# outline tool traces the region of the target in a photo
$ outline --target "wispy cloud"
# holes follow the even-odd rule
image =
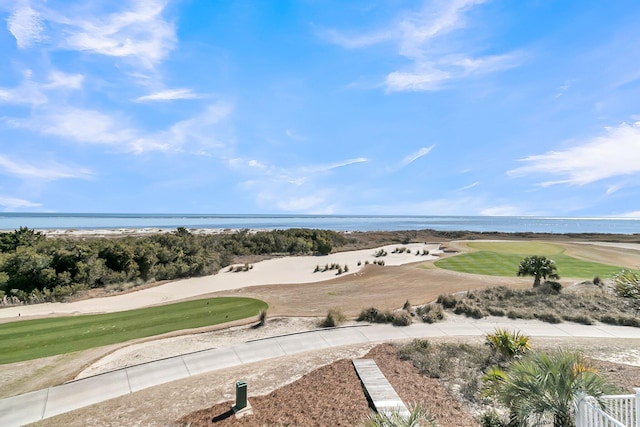
[[[399,168],[405,167],[426,155],[430,153],[436,145],[432,145],[430,146],[421,148],[417,151],[405,157],[400,163]]]
[[[17,45],[20,49],[24,49],[28,48],[44,39],[43,34],[44,27],[43,20],[40,14],[33,9],[27,3],[23,3],[16,8],[7,20],[7,25],[10,32],[16,40]]]
[[[218,102],[207,106],[204,110],[193,117],[173,124],[166,130],[150,134],[142,134],[134,136],[128,143],[128,150],[138,154],[150,151],[181,151],[187,144],[198,147],[201,155],[206,155],[211,148],[219,149],[228,145],[229,141],[225,138],[221,138],[218,127],[229,117],[233,110],[233,105],[226,102]]]
[[[388,91],[432,91],[441,89],[444,83],[450,80],[489,73],[514,67],[520,64],[520,54],[514,52],[495,55],[475,55],[446,40],[447,35],[466,26],[466,15],[468,11],[487,0],[439,0],[432,2],[424,2],[422,9],[405,13],[401,19],[387,28],[365,35],[345,35],[335,30],[328,30],[322,34],[328,40],[349,49],[365,47],[384,42],[392,41],[397,44],[398,49],[397,54],[409,60],[409,65],[403,69],[392,71],[385,78],[384,85]]]
[[[195,99],[199,99],[204,97],[204,95],[198,94],[189,89],[179,88],[181,89],[170,89],[157,92],[153,93],[149,95],[142,96],[135,99],[136,102],[143,102],[166,101],[178,100]]]
[[[4,155],[0,155],[0,169],[6,174],[28,179],[34,179],[48,181],[73,178],[87,179],[92,176],[92,172],[88,169],[68,166],[53,162],[48,162],[45,164],[35,164],[14,160]]]
[[[12,211],[18,209],[38,207],[42,204],[33,202],[23,199],[13,197],[1,196],[0,194],[0,206],[2,206],[4,211]]]
[[[228,144],[225,138],[221,139],[217,128],[229,115],[233,108],[229,103],[219,102],[208,106],[202,111],[191,118],[176,122],[167,129],[155,132],[144,132],[131,124],[129,119],[118,113],[110,113],[68,106],[48,106],[38,109],[28,118],[0,118],[2,122],[11,127],[31,130],[41,134],[54,136],[65,140],[83,144],[108,144],[121,151],[139,154],[152,151],[182,151],[187,144],[197,151],[206,148],[219,148]]]
[[[479,182],[477,181],[475,182],[470,184],[466,186],[462,187],[455,191],[460,191],[458,192],[464,191],[477,187],[479,184]]]
[[[320,31],[319,35],[323,38],[333,43],[349,49],[361,48],[396,39],[396,34],[390,30],[383,30],[375,33],[367,34],[346,34],[333,29],[328,29]]]
[[[241,158],[230,159],[228,163],[231,168],[245,174],[251,174],[253,177],[244,181],[241,186],[244,190],[255,194],[255,198],[260,206],[285,211],[314,214],[330,214],[338,211],[339,201],[346,193],[343,188],[339,191],[322,184],[324,177],[336,173],[338,169],[361,163],[368,162],[367,158],[359,157],[352,159],[325,164],[307,165],[296,167],[279,167],[255,160],[245,160]]]
[[[40,42],[46,41],[49,48],[78,51],[114,57],[127,58],[146,69],[150,69],[163,60],[177,44],[176,29],[174,24],[163,17],[167,0],[125,0],[121,2],[111,2],[118,8],[114,13],[105,14],[101,2],[91,2],[66,6],[63,13],[48,6],[46,1],[38,1],[30,2],[23,0],[13,10],[7,22],[9,30],[16,40],[18,47],[22,49],[31,47]]]
[[[45,108],[24,119],[3,119],[9,126],[28,129],[40,133],[74,140],[78,142],[93,144],[119,144],[132,139],[134,131],[123,125],[124,120],[118,120],[114,117],[98,111],[71,107],[59,107]]]
[[[56,70],[50,72],[48,80],[41,82],[34,81],[32,70],[25,70],[23,73],[23,79],[18,86],[11,88],[0,88],[0,103],[17,104],[25,104],[34,106],[47,103],[49,99],[50,93],[56,90],[73,90],[81,88],[84,80],[84,76],[80,74],[69,74]]]
[[[544,181],[540,185],[544,187],[560,184],[583,185],[617,176],[640,174],[640,121],[633,124],[623,123],[617,127],[606,128],[606,135],[593,138],[573,147],[559,151],[552,151],[539,155],[533,155],[520,160],[527,165],[512,170],[507,173],[513,176],[518,176],[535,174],[559,176],[559,180]]]
[[[151,67],[164,59],[176,44],[176,37],[174,24],[165,20],[162,15],[166,5],[166,1],[160,0],[134,0],[130,5],[119,12],[113,13],[106,17],[100,16],[77,16],[70,19],[59,19],[58,22],[66,27],[64,42],[64,46],[70,49],[117,57],[130,57],[146,66]]]

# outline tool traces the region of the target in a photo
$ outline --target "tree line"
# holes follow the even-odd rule
[[[284,254],[288,255],[327,254],[334,248],[347,243],[347,238],[342,234],[328,230],[294,229],[252,232],[243,230],[232,233],[202,235],[193,233],[182,227],[172,232],[141,236],[126,236],[114,238],[84,238],[48,237],[41,233],[24,227],[14,231],[0,233],[0,300],[27,303],[58,301],[85,289],[105,287],[110,284],[127,283],[137,284],[212,274],[232,263],[236,256]]]

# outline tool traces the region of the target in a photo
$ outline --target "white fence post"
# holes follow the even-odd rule
[[[640,427],[640,388],[635,388],[635,413],[636,427]]]

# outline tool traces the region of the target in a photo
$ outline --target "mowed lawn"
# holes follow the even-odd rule
[[[267,304],[260,300],[248,298],[224,297],[198,300],[114,313],[29,320],[0,324],[0,364],[4,364],[61,354],[152,336],[179,330],[209,326],[246,318],[258,315],[260,311],[267,308]]]
[[[562,246],[549,243],[531,242],[472,242],[467,244],[478,251],[458,255],[437,261],[435,265],[440,268],[468,273],[498,276],[516,276],[519,263],[524,257],[532,255],[541,255],[546,256],[554,261],[557,267],[557,271],[561,278],[565,277],[583,279],[589,279],[597,276],[605,278],[621,270],[622,267],[582,260],[565,255],[565,250]]]

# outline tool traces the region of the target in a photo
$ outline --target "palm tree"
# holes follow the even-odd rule
[[[539,287],[542,278],[546,279],[548,278],[555,279],[559,279],[559,277],[556,273],[556,266],[553,260],[543,256],[534,255],[526,257],[520,262],[517,276],[534,276],[534,282],[533,287]]]
[[[522,426],[541,422],[545,416],[552,416],[554,427],[568,427],[573,425],[572,409],[575,398],[582,393],[598,398],[611,389],[594,369],[589,366],[581,354],[570,350],[561,350],[551,354],[540,352],[530,353],[522,359],[514,361],[506,370],[496,367],[490,369],[484,378],[487,391],[511,410],[511,425]]]

